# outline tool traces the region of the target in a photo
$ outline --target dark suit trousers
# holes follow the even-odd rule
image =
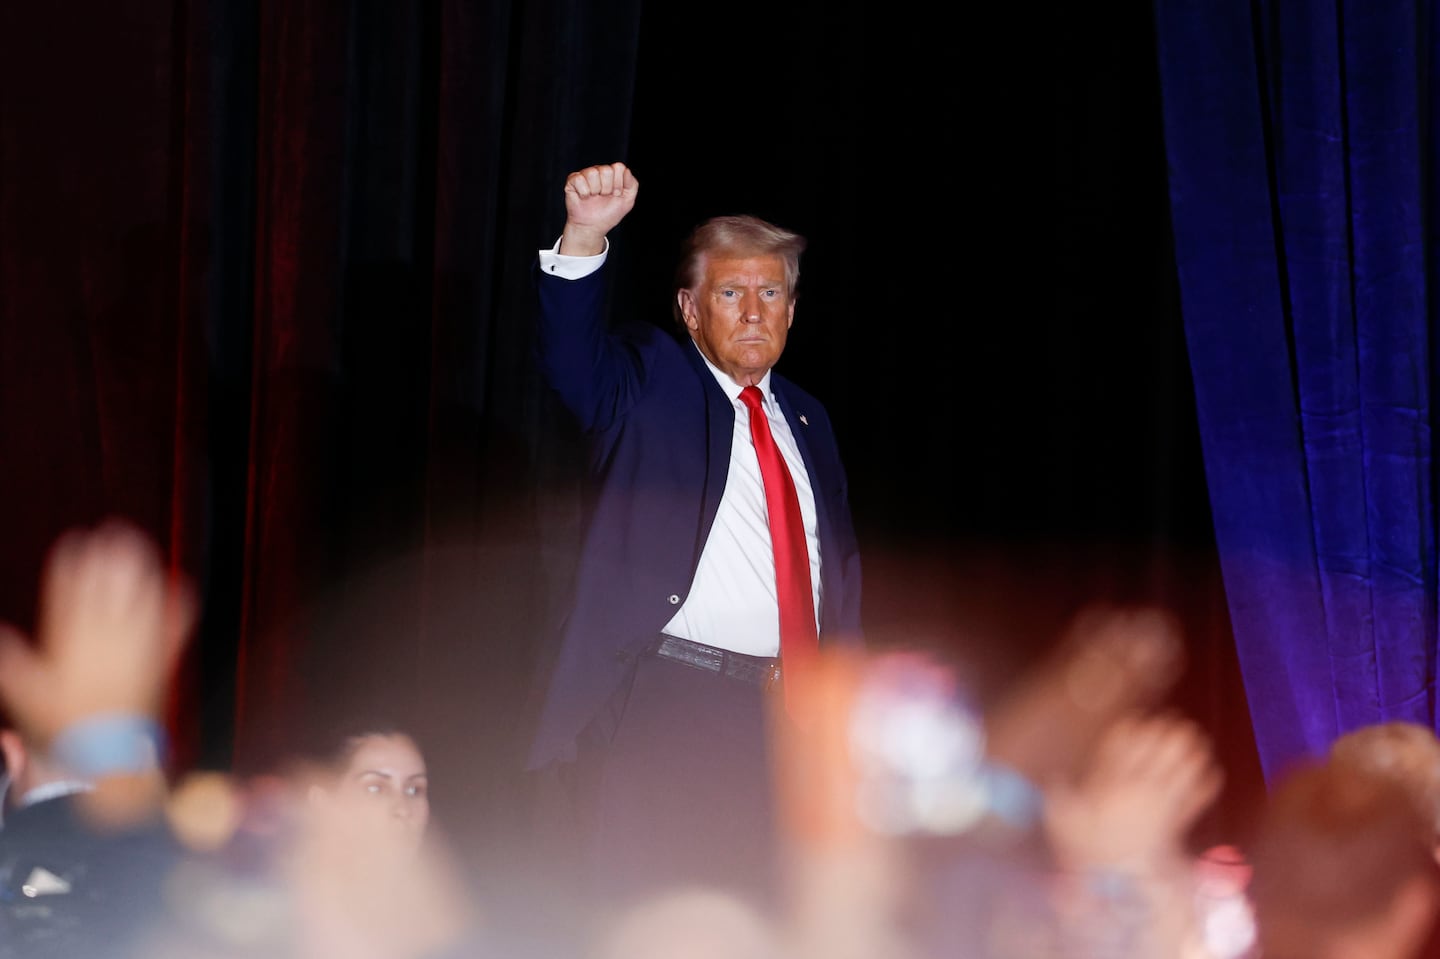
[[[745,682],[648,654],[641,655],[612,740],[602,748],[592,785],[588,878],[596,897],[619,903],[683,885],[703,884],[737,893],[760,908],[773,905],[777,856],[770,740],[767,730],[767,698],[780,695]]]

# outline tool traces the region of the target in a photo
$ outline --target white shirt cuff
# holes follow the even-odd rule
[[[582,278],[598,270],[604,263],[608,254],[609,242],[607,236],[603,252],[593,256],[574,256],[562,254],[558,252],[562,240],[558,239],[552,249],[539,251],[539,264],[544,273],[561,278],[573,280]]]

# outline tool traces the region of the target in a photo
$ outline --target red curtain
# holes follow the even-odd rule
[[[207,439],[205,342],[210,184],[208,59],[197,39],[208,32],[203,9],[139,3],[86,8],[82,22],[73,9],[9,3],[0,12],[0,330],[0,514],[3,615],[30,625],[43,553],[62,529],[110,514],[124,514],[153,532],[176,567],[192,571],[203,566]],[[193,724],[175,723],[176,747],[186,756],[197,750]]]

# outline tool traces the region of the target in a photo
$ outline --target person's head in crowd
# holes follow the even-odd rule
[[[315,776],[307,790],[307,801],[323,815],[335,815],[351,827],[377,837],[392,837],[401,848],[412,849],[419,847],[430,819],[428,767],[424,756],[414,737],[398,724],[385,720],[352,722],[341,726],[328,737],[328,748],[319,752]]]
[[[450,850],[431,822],[426,759],[408,723],[363,717],[321,730],[321,744],[308,752],[310,762],[303,771],[299,828],[284,860],[289,895],[300,905],[295,932],[296,955],[396,959],[419,959],[452,954],[478,926],[475,911]]]
[[[1412,721],[1390,721],[1367,725],[1347,732],[1334,741],[1328,753],[1332,762],[1354,765],[1394,779],[1408,790],[1423,816],[1431,825],[1437,858],[1440,858],[1440,736],[1427,726]]]
[[[1433,924],[1440,899],[1440,879],[1432,853],[1432,824],[1419,812],[1406,788],[1396,781],[1352,763],[1311,763],[1296,766],[1277,784],[1260,816],[1252,846],[1253,877],[1251,887],[1261,953],[1268,959],[1406,959],[1417,954]]]

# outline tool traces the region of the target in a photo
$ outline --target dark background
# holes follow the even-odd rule
[[[922,641],[954,652],[984,703],[993,700],[1047,650],[1073,611],[1092,600],[1161,602],[1185,623],[1190,665],[1174,700],[1213,733],[1231,782],[1202,836],[1222,842],[1238,834],[1260,787],[1214,549],[1170,249],[1158,82],[1149,6],[1136,2],[994,14],[811,0],[724,4],[266,2],[134,2],[55,8],[10,4],[0,14],[0,616],[29,626],[43,550],[63,528],[120,512],[147,527],[202,587],[206,611],[171,713],[179,766],[267,767],[329,713],[360,707],[407,717],[422,733],[436,769],[438,811],[482,846],[524,832],[530,795],[517,763],[563,601],[579,526],[580,440],[533,374],[528,260],[560,231],[564,174],[592,163],[625,159],[643,183],[638,208],[614,235],[615,308],[669,322],[669,272],[681,234],[712,213],[755,212],[809,236],[797,321],[781,369],[827,403],[840,434],[867,571],[866,626],[876,643]]]

